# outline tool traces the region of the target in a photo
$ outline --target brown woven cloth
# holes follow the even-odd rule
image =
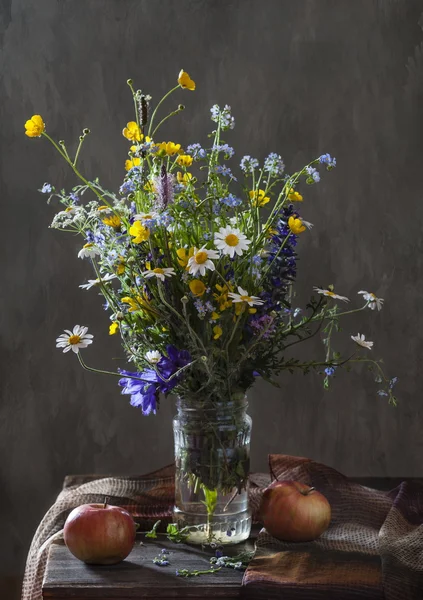
[[[423,600],[423,486],[416,483],[404,483],[390,492],[377,491],[351,482],[337,471],[308,459],[274,454],[269,460],[271,473],[279,480],[296,480],[314,487],[325,495],[332,507],[332,520],[329,528],[318,540],[308,543],[285,543],[272,538],[264,529],[260,532],[257,542],[257,552],[244,576],[242,592],[242,598],[269,600],[277,599],[326,600],[346,600],[362,598],[374,600]]]
[[[108,496],[108,503],[123,506],[131,513],[137,522],[142,522],[143,529],[149,529],[159,519],[170,522],[174,501],[174,464],[142,477],[107,477],[68,487],[62,490],[55,502],[43,518],[33,538],[27,559],[22,592],[22,600],[42,600],[42,584],[50,545],[55,541],[63,538],[63,526],[68,515],[72,509],[82,504],[103,502]],[[249,497],[253,512],[253,519],[258,510],[262,488],[270,482],[270,478],[263,474],[250,475],[250,486]]]

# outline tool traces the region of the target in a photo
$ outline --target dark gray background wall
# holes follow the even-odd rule
[[[423,338],[422,224],[423,2],[415,0],[187,0],[154,2],[145,0],[0,0],[1,86],[0,90],[1,186],[0,236],[2,267],[0,326],[1,343],[0,464],[0,598],[12,598],[12,581],[23,569],[25,554],[36,525],[54,499],[66,473],[142,473],[172,461],[171,402],[164,402],[159,417],[143,418],[120,394],[114,381],[82,372],[74,358],[56,351],[54,340],[63,329],[77,323],[88,324],[97,342],[84,356],[95,366],[115,367],[120,345],[107,335],[107,320],[96,293],[77,289],[90,275],[87,264],[76,258],[79,241],[47,228],[54,211],[36,190],[46,181],[69,188],[76,182],[47,141],[25,137],[22,124],[34,113],[43,114],[50,134],[71,144],[86,125],[93,131],[85,146],[81,166],[87,177],[99,176],[106,187],[116,189],[121,182],[127,144],[119,132],[133,114],[126,78],[130,77],[157,100],[171,85],[182,66],[197,80],[197,92],[180,92],[171,103],[184,102],[188,109],[163,132],[164,137],[186,143],[205,140],[210,106],[215,102],[231,104],[238,126],[226,138],[238,151],[262,158],[272,150],[281,153],[290,172],[324,151],[337,156],[339,167],[306,193],[302,215],[316,227],[301,239],[299,281],[300,298],[305,298],[312,285],[334,283],[339,292],[355,299],[357,290],[368,288],[387,300],[381,314],[367,313],[345,325],[345,336],[361,331],[375,341],[374,354],[385,357],[387,371],[400,377],[398,409],[393,409],[376,395],[372,377],[362,368],[336,378],[331,392],[323,392],[320,376],[283,376],[280,391],[261,384],[251,393],[251,413],[254,419],[252,468],[264,470],[269,451],[311,456],[351,475],[423,476],[423,444],[421,403]],[[318,339],[308,352],[322,352]]]

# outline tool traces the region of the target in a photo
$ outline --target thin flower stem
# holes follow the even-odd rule
[[[166,99],[175,91],[180,88],[179,84],[173,88],[163,96],[156,106],[151,117],[148,132],[148,136],[152,137],[151,136],[151,132],[155,117],[157,111],[161,105],[164,101]]]
[[[86,136],[84,135],[79,137],[81,138],[80,139],[75,156],[73,163],[74,167],[76,167],[77,162],[81,148]]]
[[[180,113],[181,111],[182,110],[178,108],[170,113],[160,121],[158,125],[157,125],[152,133],[152,137],[154,138],[154,136],[161,126],[170,118]]]

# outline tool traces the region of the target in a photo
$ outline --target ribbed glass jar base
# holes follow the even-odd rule
[[[213,543],[224,544],[234,544],[245,540],[249,537],[251,526],[251,516],[248,505],[249,450],[251,430],[251,419],[246,413],[247,404],[244,398],[243,401],[202,405],[199,403],[193,406],[182,401],[178,401],[178,414],[174,421],[175,453],[176,470],[174,519],[180,529],[185,528],[188,533],[187,542],[199,544]]]

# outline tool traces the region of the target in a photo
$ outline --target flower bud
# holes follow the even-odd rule
[[[185,109],[185,105],[181,104],[178,105],[178,110],[181,111]]]
[[[90,133],[90,129],[86,128],[84,128],[83,131],[84,136],[89,134]]]
[[[132,86],[133,85],[133,81],[132,79],[128,79],[127,82],[128,86]]]
[[[189,302],[189,298],[188,300],[187,296],[183,296],[181,299],[181,301],[183,304],[187,304]]]

